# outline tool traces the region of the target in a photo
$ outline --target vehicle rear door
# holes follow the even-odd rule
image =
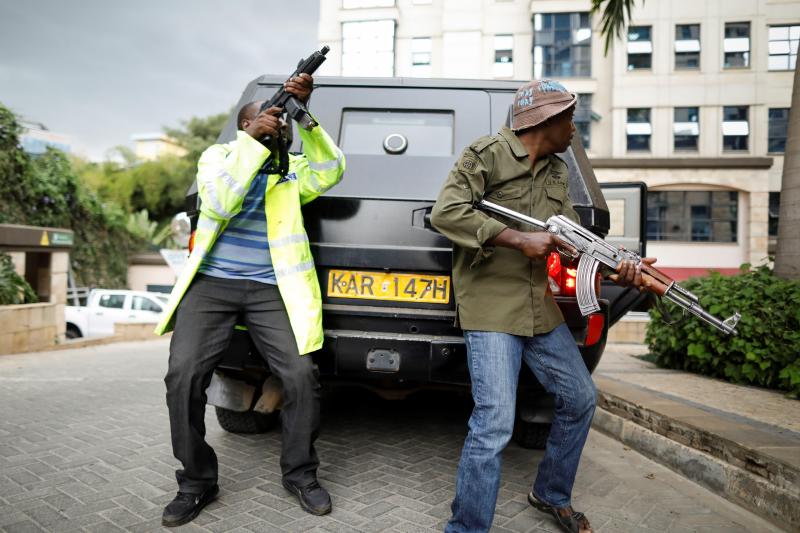
[[[645,183],[603,183],[600,184],[609,212],[609,228],[606,240],[614,245],[635,251],[643,257],[646,255],[646,201],[647,189]],[[601,289],[601,297],[609,300],[610,306],[609,316],[610,326],[615,323],[630,310],[645,310],[649,301],[649,295],[640,293],[637,289],[620,287],[609,280],[604,280]]]
[[[326,303],[437,309],[453,309],[453,293],[450,285],[451,243],[430,227],[430,211],[444,181],[461,151],[476,139],[491,132],[489,95],[481,90],[410,87],[350,87],[321,86],[314,91],[313,110],[319,121],[334,138],[346,155],[347,168],[343,181],[304,209],[305,225],[310,239]]]

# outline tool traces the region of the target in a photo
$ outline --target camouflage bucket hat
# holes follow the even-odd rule
[[[523,86],[516,92],[513,105],[511,129],[516,132],[536,126],[576,104],[577,98],[576,94],[568,92],[566,88],[559,82],[547,79],[531,81]]]

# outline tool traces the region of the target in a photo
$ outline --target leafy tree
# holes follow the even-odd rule
[[[118,147],[109,153],[113,159],[96,164],[75,159],[74,164],[83,181],[95,190],[105,200],[117,204],[127,213],[136,213],[146,209],[146,218],[165,226],[177,212],[183,211],[185,194],[195,177],[197,160],[204,149],[215,143],[229,114],[223,113],[203,118],[196,117],[184,122],[182,128],[165,128],[165,132],[188,151],[185,156],[165,155],[150,161],[139,161],[131,150],[125,147]]]
[[[19,135],[21,129],[13,113],[0,104],[0,172],[3,178],[0,182],[0,223],[8,223],[67,228],[75,232],[75,243],[70,255],[73,269],[78,284],[113,288],[126,286],[128,253],[142,246],[141,241],[126,230],[124,213],[112,203],[103,203],[94,192],[84,185],[65,154],[55,149],[48,149],[43,155],[32,158],[19,147]]]
[[[205,117],[194,117],[186,121],[182,121],[182,128],[164,128],[165,133],[188,151],[185,158],[191,161],[195,164],[204,150],[215,143],[225,124],[229,115],[229,112],[225,112]]]
[[[778,223],[778,232],[774,274],[785,279],[800,280],[800,110],[800,61],[795,68],[787,137],[784,156],[780,197],[780,207]]]
[[[627,23],[631,18],[631,11],[636,0],[592,0],[591,14],[594,15],[602,10],[600,25],[600,33],[605,38],[604,53],[607,55],[611,45],[615,39],[620,38]]]
[[[4,253],[0,253],[0,305],[5,305],[31,303],[36,303],[38,300],[37,296],[27,281],[18,274],[15,269],[10,256]]]

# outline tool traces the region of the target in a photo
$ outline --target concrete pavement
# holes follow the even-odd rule
[[[176,489],[172,471],[178,466],[172,457],[162,378],[166,367],[167,341],[162,340],[0,357],[0,529],[9,532],[38,531],[160,531],[160,513]],[[278,473],[279,432],[247,436],[227,434],[218,427],[211,409],[207,413],[208,439],[219,454],[221,495],[197,520],[179,531],[383,531],[398,532],[441,530],[449,514],[456,467],[470,409],[470,401],[451,393],[422,393],[402,402],[385,402],[363,391],[338,390],[325,393],[322,434],[317,444],[322,462],[319,478],[334,496],[334,512],[326,517],[314,517],[303,512],[281,486]],[[586,512],[597,531],[775,531],[770,524],[600,433],[592,432],[579,470],[574,500],[576,507]],[[550,519],[528,507],[525,498],[542,453],[510,445],[506,452],[494,532],[558,531]]]
[[[595,417],[595,427],[731,500],[771,520],[786,530],[797,530],[800,526],[800,434],[796,430],[800,425],[800,403],[778,392],[734,384],[681,371],[660,368],[640,358],[648,349],[641,345],[609,345],[594,378],[599,390],[599,409]]]

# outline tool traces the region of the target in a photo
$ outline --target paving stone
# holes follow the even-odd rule
[[[36,524],[36,523],[31,520],[24,520],[2,527],[3,531],[10,533],[33,533],[44,532],[47,531]]]
[[[0,358],[0,375],[16,378],[0,386],[0,528],[4,531],[161,532],[160,514],[177,490],[173,473],[179,465],[172,456],[163,381],[168,343],[156,341],[75,351]],[[387,402],[359,390],[325,390],[322,408],[323,425],[317,448],[321,462],[319,477],[333,495],[334,512],[322,518],[306,514],[280,483],[280,431],[259,435],[226,434],[216,423],[213,409],[207,409],[207,438],[219,457],[221,495],[191,523],[181,528],[181,533],[224,531],[245,532],[400,532],[441,531],[450,515],[457,466],[471,407],[467,400],[450,393],[421,393],[401,402]],[[591,433],[580,467],[574,497],[576,507],[584,511],[598,530],[611,531],[616,527],[655,531],[701,531],[718,526],[730,531],[771,531],[767,524],[601,435]],[[554,521],[530,508],[525,499],[543,452],[523,449],[513,444],[504,453],[503,474],[493,532],[557,532]],[[60,398],[60,402],[43,405],[38,399],[46,395]],[[46,380],[71,376],[81,377],[81,381]],[[643,477],[655,471],[653,481]]]

